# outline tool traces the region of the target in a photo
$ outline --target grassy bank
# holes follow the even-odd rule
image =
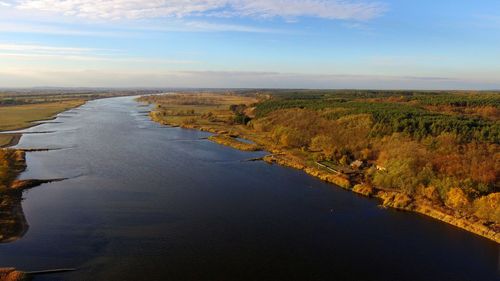
[[[235,94],[218,94],[202,95],[195,93],[178,95],[147,97],[140,99],[145,102],[155,103],[157,107],[151,114],[152,119],[163,124],[203,130],[217,133],[211,140],[237,148],[245,148],[233,136],[238,136],[252,141],[259,147],[271,152],[272,156],[264,157],[265,161],[303,170],[309,174],[362,195],[379,198],[383,206],[421,213],[483,236],[500,243],[500,198],[498,178],[500,169],[499,136],[500,132],[499,115],[500,96],[496,93],[458,93],[339,91],[341,92],[309,91],[290,92],[286,91],[248,91]]]
[[[22,196],[22,191],[26,185],[26,181],[17,180],[18,175],[25,170],[26,166],[25,158],[25,154],[23,151],[8,149],[0,149],[0,243],[7,243],[15,241],[22,237],[26,233],[28,226],[21,206]],[[4,278],[8,278],[6,273]]]
[[[78,100],[69,100],[54,102],[18,105],[0,106],[0,131],[6,131],[23,129],[35,125],[33,121],[40,121],[50,119],[55,115],[66,110],[77,107],[85,103],[84,100],[76,99]],[[0,147],[3,147],[15,144],[15,140],[20,136],[16,134],[0,134]]]
[[[25,158],[25,154],[23,151],[8,149],[0,149],[0,194],[7,192],[13,189],[16,184],[16,180],[19,174],[24,171],[26,167]]]
[[[21,134],[17,134],[0,134],[0,148],[10,147],[11,146],[15,146],[19,141],[21,137]]]
[[[16,130],[32,126],[34,121],[38,121],[50,119],[55,115],[66,110],[77,107],[84,104],[85,100],[76,99],[78,100],[59,101],[57,102],[42,103],[22,105],[6,106],[0,106],[0,130],[4,131],[9,130]]]
[[[246,143],[238,140],[234,137],[222,134],[223,135],[214,135],[209,137],[208,139],[214,142],[219,144],[228,146],[244,151],[257,151],[261,150],[260,146],[256,145],[257,144]]]

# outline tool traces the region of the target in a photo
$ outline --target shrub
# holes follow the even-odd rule
[[[252,120],[251,119],[251,118],[245,115],[245,114],[237,113],[233,120],[235,124],[241,124],[245,125]]]
[[[484,196],[474,200],[473,205],[474,213],[477,217],[495,222],[500,224],[500,194],[498,191],[497,193],[493,193],[487,196]]]
[[[446,206],[447,206],[453,209],[459,209],[463,210],[468,208],[470,204],[469,199],[463,190],[459,188],[452,188],[447,192],[447,197],[445,202]]]
[[[440,200],[440,195],[436,187],[434,186],[428,186],[430,187],[423,188],[422,191],[423,196],[435,202],[441,201]]]

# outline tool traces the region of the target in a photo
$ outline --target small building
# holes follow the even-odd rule
[[[350,164],[351,168],[355,169],[359,169],[362,168],[362,167],[364,163],[364,162],[360,160],[355,160],[357,161],[354,161]]]

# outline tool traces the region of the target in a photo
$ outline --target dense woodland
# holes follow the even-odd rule
[[[401,191],[411,196],[423,196],[437,203],[465,213],[473,213],[484,219],[500,222],[500,188],[499,180],[500,164],[500,93],[430,92],[324,91],[281,91],[259,93],[267,99],[256,105],[256,118],[249,123],[256,130],[268,133],[278,146],[307,151],[313,160],[325,160],[345,165],[361,159],[365,164],[365,183],[384,189]]]

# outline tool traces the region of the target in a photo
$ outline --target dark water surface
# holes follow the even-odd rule
[[[38,277],[34,280],[287,280],[349,280],[386,281],[415,280],[460,281],[499,280],[499,249],[496,243],[420,215],[380,209],[376,200],[364,198],[322,182],[299,171],[263,163],[241,161],[263,154],[236,151],[201,139],[206,133],[176,128],[166,128],[150,122],[143,112],[148,108],[141,107],[130,97],[92,101],[81,107],[62,114],[52,123],[44,124],[27,131],[50,133],[24,135],[18,147],[63,148],[55,151],[29,153],[27,158],[29,167],[22,178],[71,178],[65,181],[42,185],[24,194],[23,209],[30,228],[24,237],[16,242],[0,244],[0,266],[13,266],[25,270],[71,267],[80,268],[77,272]]]

